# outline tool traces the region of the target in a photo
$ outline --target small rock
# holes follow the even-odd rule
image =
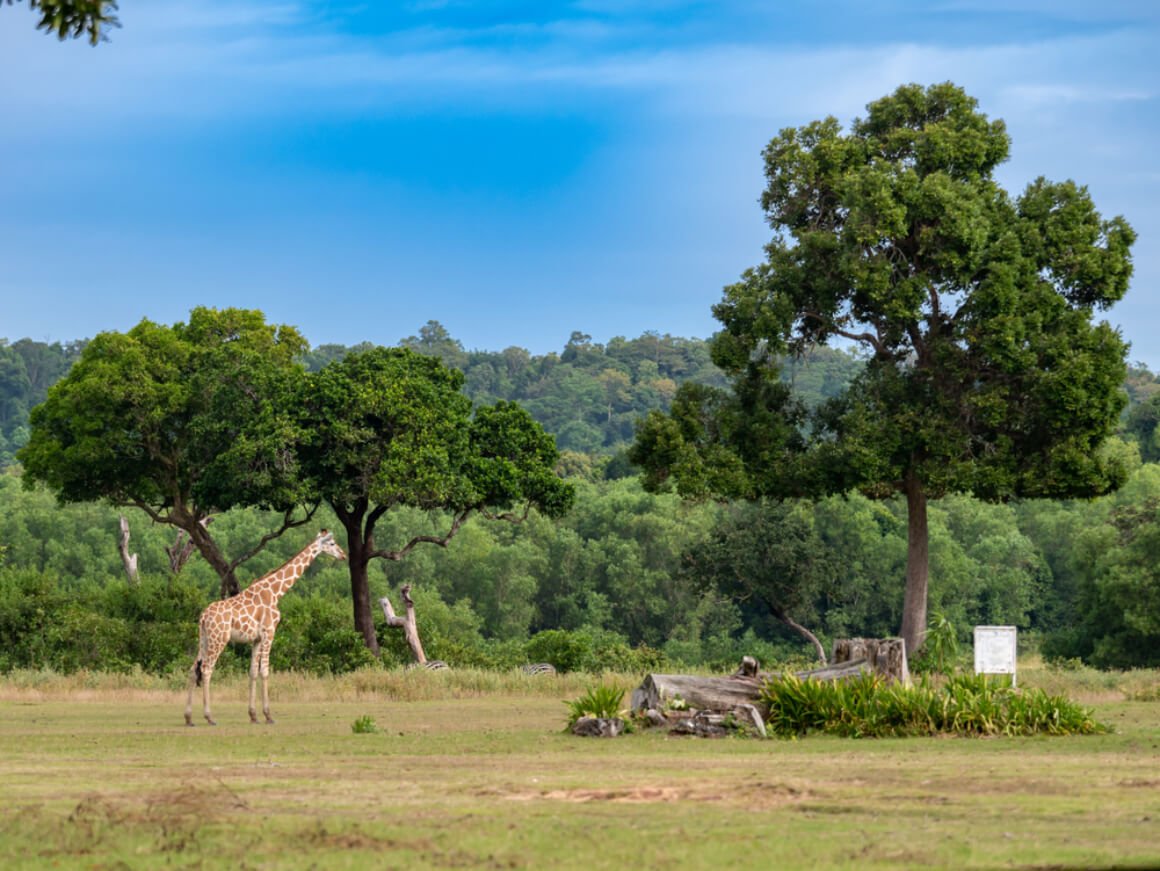
[[[623,720],[616,718],[581,717],[574,723],[572,730],[573,734],[584,737],[616,737],[622,733],[624,726]]]

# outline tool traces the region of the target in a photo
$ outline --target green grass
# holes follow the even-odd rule
[[[276,726],[248,724],[245,681],[215,681],[217,728],[183,726],[184,692],[145,680],[104,685],[99,678],[0,681],[0,868],[130,868],[475,868],[1095,868],[1156,866],[1160,860],[1160,704],[1116,698],[1085,699],[1115,732],[1097,736],[848,740],[824,735],[793,741],[675,738],[647,730],[616,740],[579,739],[562,732],[566,702],[597,681],[631,687],[639,676],[520,679],[513,675],[369,672],[330,680],[275,674],[271,684]],[[361,717],[374,719],[378,732],[354,735],[350,724]]]

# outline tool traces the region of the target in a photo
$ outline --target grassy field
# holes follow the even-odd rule
[[[580,676],[527,678],[470,673],[364,673],[328,680],[277,674],[273,681],[274,726],[249,725],[243,681],[215,682],[218,728],[183,726],[184,695],[170,681],[85,675],[69,678],[23,674],[0,679],[0,868],[815,868],[1160,868],[1160,715],[1156,672],[1127,678],[1039,671],[1019,678],[1085,702],[1116,731],[1109,735],[1055,738],[846,740],[813,736],[799,741],[679,738],[644,732],[609,741],[564,735],[565,705],[593,681]],[[353,722],[372,718],[378,731],[356,735]],[[640,679],[622,675],[624,687]]]

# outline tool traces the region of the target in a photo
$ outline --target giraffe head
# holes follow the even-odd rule
[[[345,560],[346,556],[343,550],[336,542],[332,533],[323,528],[316,539],[316,543],[319,553],[326,553],[339,560]]]

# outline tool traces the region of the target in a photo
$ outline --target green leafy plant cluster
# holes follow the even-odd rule
[[[523,646],[528,662],[549,662],[561,672],[584,671],[599,673],[603,671],[634,672],[656,671],[666,663],[665,653],[643,644],[631,648],[618,633],[582,630],[548,629],[537,633]]]
[[[583,717],[610,718],[618,717],[621,713],[621,707],[624,696],[624,689],[605,684],[601,684],[588,689],[584,695],[572,701],[565,701],[568,711],[568,724],[569,728]]]
[[[926,681],[916,685],[899,684],[871,672],[844,682],[827,682],[788,674],[764,685],[759,701],[769,712],[766,722],[771,733],[786,737],[818,732],[848,737],[916,736],[942,734],[976,735],[1091,734],[1107,731],[1107,727],[1093,720],[1091,712],[1063,697],[1051,695],[1039,689],[1019,691],[984,675],[956,675],[939,688]]]
[[[919,673],[934,673],[950,676],[954,671],[960,660],[960,650],[955,626],[946,615],[936,611],[929,620],[924,642],[919,654],[910,665],[912,671]]]
[[[353,734],[372,734],[378,732],[378,728],[374,718],[368,715],[363,715],[356,718],[352,723],[351,729]]]

